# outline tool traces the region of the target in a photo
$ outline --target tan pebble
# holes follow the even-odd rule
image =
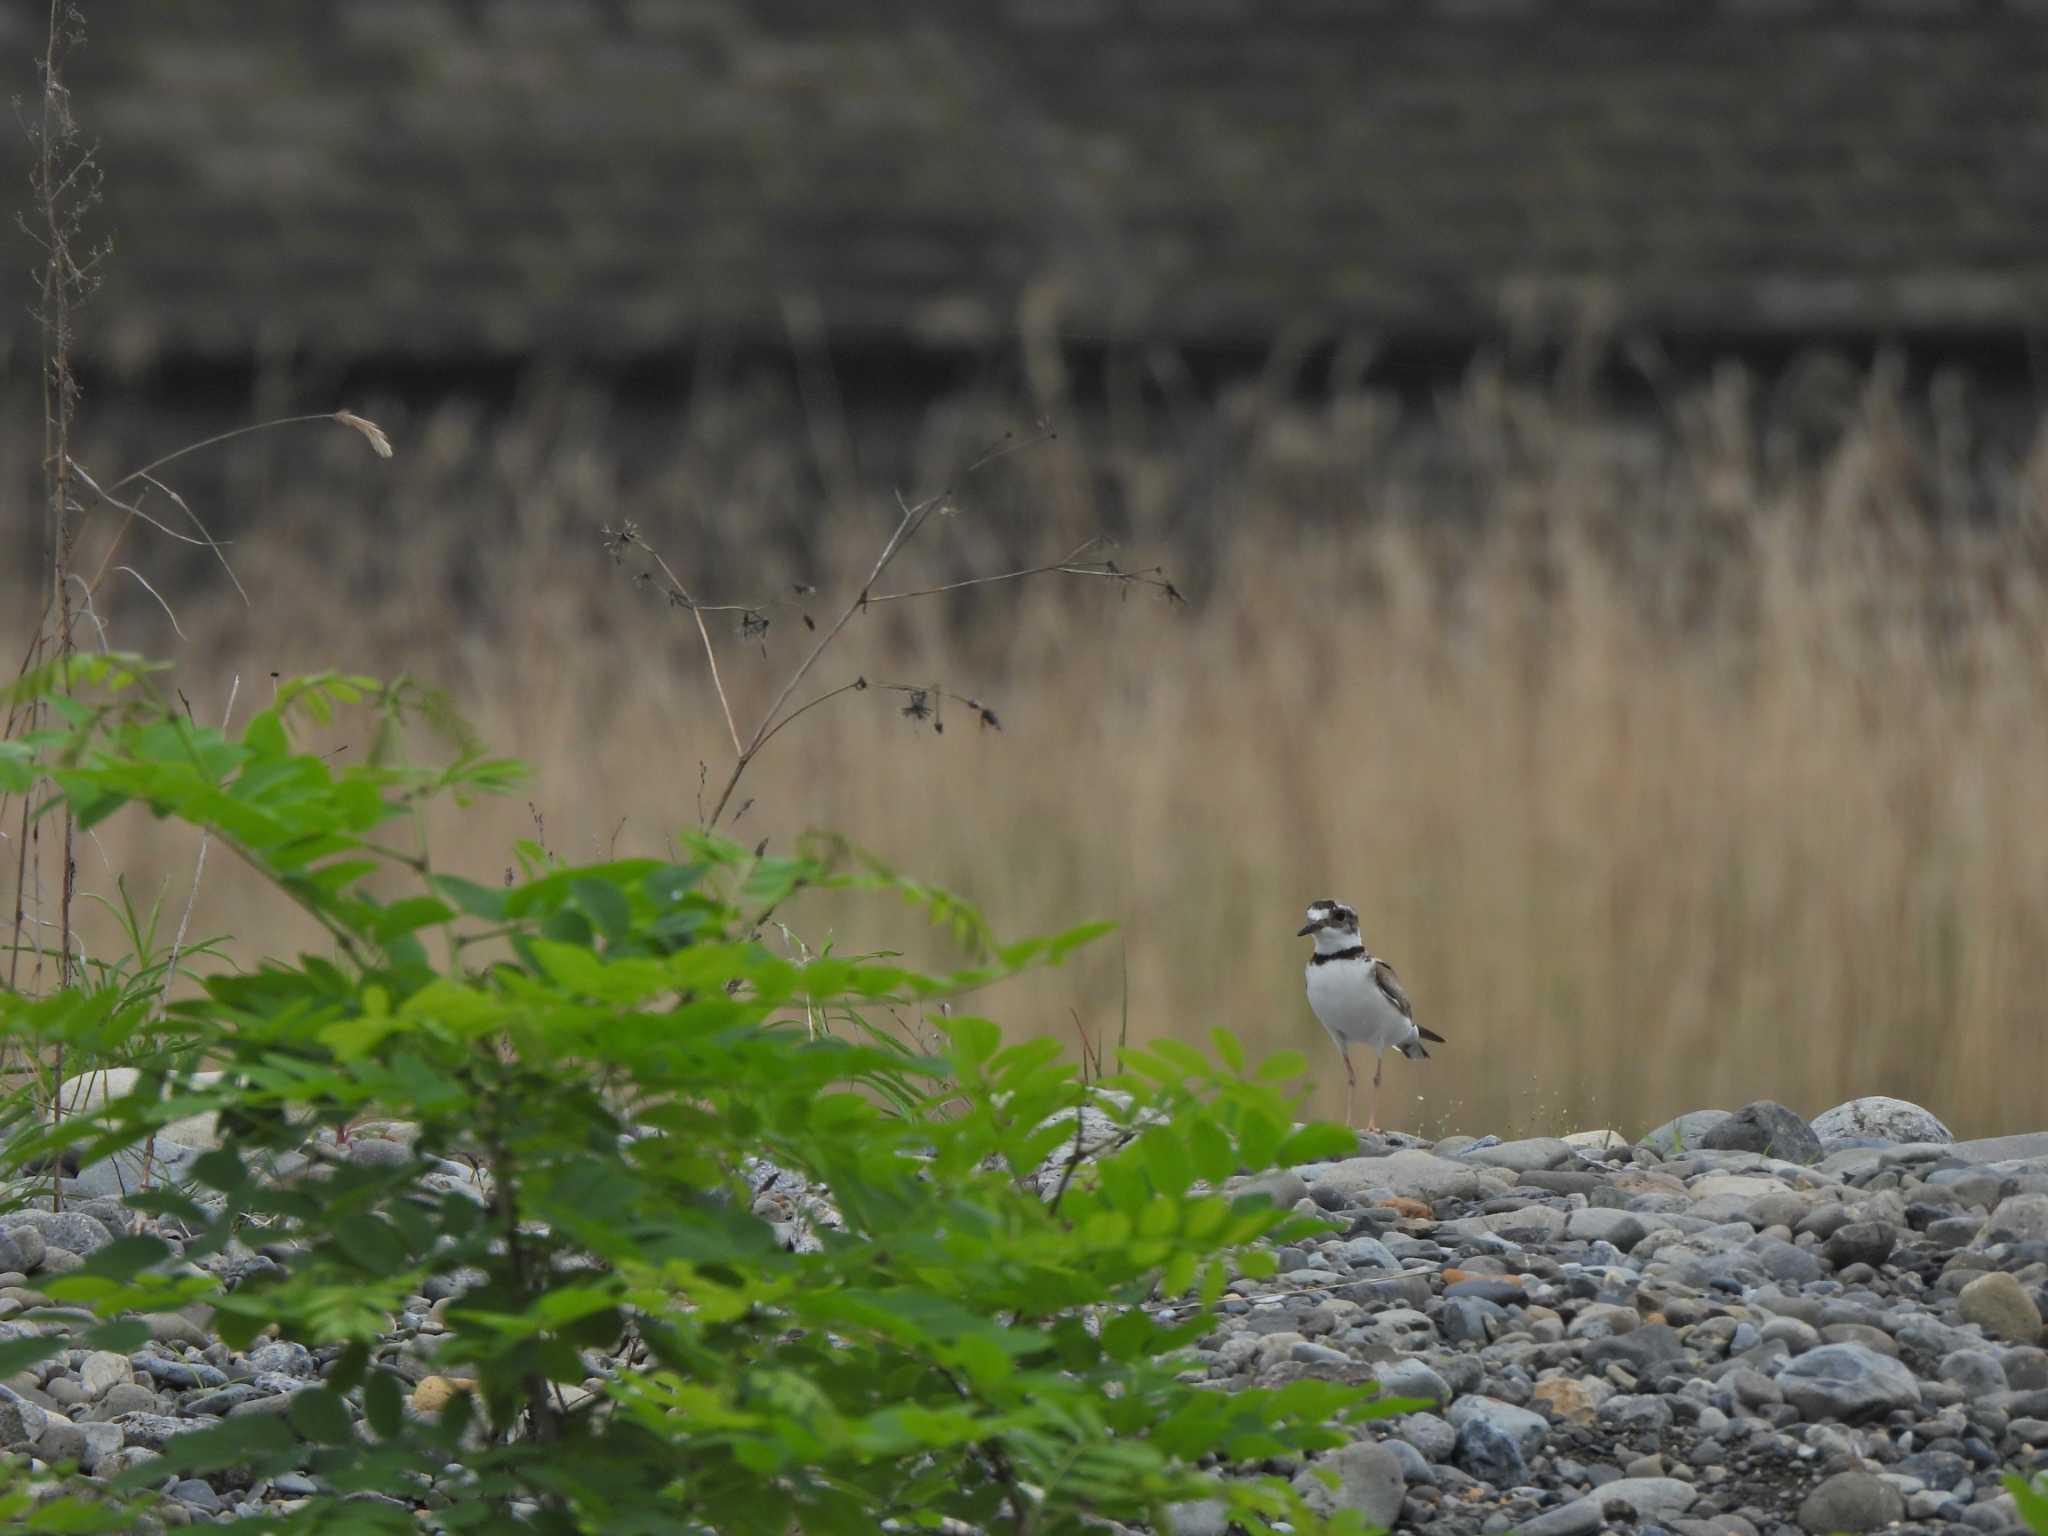
[[[1560,1417],[1571,1423],[1590,1424],[1597,1420],[1597,1405],[1587,1383],[1580,1379],[1567,1377],[1542,1380],[1535,1384],[1531,1393],[1533,1401],[1550,1406]]]
[[[411,1393],[411,1405],[417,1411],[424,1413],[440,1412],[461,1391],[475,1391],[477,1384],[474,1379],[432,1375],[422,1379]]]

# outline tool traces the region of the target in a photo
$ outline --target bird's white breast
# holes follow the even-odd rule
[[[1322,1024],[1337,1040],[1382,1049],[1406,1042],[1415,1034],[1413,1023],[1386,999],[1372,973],[1372,966],[1364,960],[1340,960],[1306,966],[1306,984],[1311,1007]]]

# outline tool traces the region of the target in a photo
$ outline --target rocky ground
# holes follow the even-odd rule
[[[1688,1115],[1631,1145],[1604,1132],[1531,1140],[1370,1138],[1363,1157],[1263,1176],[1266,1190],[1346,1222],[1346,1232],[1283,1250],[1277,1283],[1241,1284],[1190,1363],[1207,1381],[1269,1384],[1304,1375],[1379,1380],[1384,1391],[1427,1404],[1324,1459],[1342,1478],[1331,1501],[1401,1530],[1565,1536],[1615,1529],[1648,1533],[2023,1530],[2000,1473],[2048,1471],[2048,1133],[1958,1142],[1928,1113],[1895,1100],[1858,1100],[1807,1123],[1775,1103]],[[1214,1510],[1181,1510],[1177,1536],[1220,1531]]]
[[[1551,1139],[1361,1137],[1359,1157],[1264,1175],[1253,1183],[1344,1228],[1282,1250],[1275,1279],[1239,1282],[1187,1360],[1192,1378],[1221,1385],[1283,1382],[1303,1375],[1367,1381],[1423,1407],[1367,1426],[1357,1441],[1320,1459],[1340,1480],[1333,1492],[1289,1466],[1315,1498],[1403,1530],[1567,1536],[1606,1530],[1653,1533],[2022,1530],[2000,1473],[2048,1471],[2048,1133],[1958,1142],[1927,1112],[1890,1100],[1856,1100],[1807,1123],[1776,1104],[1688,1115],[1633,1144],[1603,1131]],[[326,1361],[289,1341],[233,1352],[188,1315],[150,1318],[152,1341],[131,1355],[73,1352],[0,1383],[0,1447],[43,1461],[76,1461],[96,1476],[148,1458],[170,1437],[228,1415],[283,1414]],[[39,1326],[17,1316],[44,1303],[37,1280],[72,1267],[134,1221],[86,1172],[63,1209],[0,1214],[0,1339]],[[414,1382],[413,1407],[431,1413],[454,1388],[433,1366],[453,1276],[412,1299],[385,1341],[383,1358]],[[164,1507],[171,1525],[279,1510],[313,1491],[301,1477],[253,1482],[232,1473],[176,1482]],[[809,1202],[801,1189],[764,1185],[760,1214],[788,1221]],[[1176,1536],[1222,1533],[1218,1511],[1194,1505],[1176,1511]],[[396,1143],[363,1134],[343,1156],[403,1156]],[[464,1474],[454,1467],[422,1505],[459,1501]],[[243,1270],[276,1258],[242,1248],[220,1261]],[[458,1188],[476,1173],[452,1163],[432,1176]],[[614,1363],[591,1356],[591,1391]]]

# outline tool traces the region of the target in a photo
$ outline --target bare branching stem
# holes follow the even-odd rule
[[[897,556],[919,532],[934,511],[948,502],[958,482],[993,462],[1025,448],[1051,439],[1054,435],[1048,428],[1025,440],[1007,440],[974,459],[945,489],[912,505],[899,501],[901,515],[858,591],[831,626],[824,631],[791,674],[762,717],[751,738],[740,751],[706,825],[715,828],[751,762],[778,728],[778,719],[791,696],[854,617],[869,605],[873,587]]]

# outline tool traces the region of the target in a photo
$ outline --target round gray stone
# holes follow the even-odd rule
[[[1589,1207],[1572,1211],[1567,1218],[1566,1237],[1583,1241],[1606,1241],[1623,1254],[1630,1252],[1647,1234],[1647,1227],[1640,1217],[1628,1211],[1604,1207]]]
[[[1347,1511],[1356,1511],[1369,1529],[1390,1527],[1399,1513],[1406,1485],[1399,1457],[1392,1450],[1372,1440],[1360,1440],[1325,1453],[1312,1467],[1295,1476],[1294,1487],[1315,1512],[1326,1515]],[[1334,1489],[1316,1472],[1337,1474]]]
[[[1839,1270],[1860,1262],[1875,1267],[1887,1262],[1896,1245],[1897,1231],[1890,1223],[1877,1221],[1859,1221],[1840,1226],[1827,1237],[1821,1251],[1829,1264]]]
[[[143,1384],[131,1381],[112,1383],[101,1396],[92,1416],[99,1421],[114,1421],[123,1415],[132,1413],[155,1414],[162,1406],[156,1394]]]
[[[191,1509],[203,1514],[217,1514],[225,1507],[219,1495],[206,1481],[194,1478],[178,1481],[170,1491],[170,1496]]]
[[[1309,1186],[1298,1174],[1288,1169],[1273,1169],[1247,1179],[1233,1191],[1235,1195],[1264,1195],[1281,1208],[1292,1209],[1300,1200],[1309,1198]]]
[[[1204,1499],[1171,1504],[1166,1508],[1165,1530],[1172,1536],[1227,1536],[1231,1523],[1227,1507],[1220,1499]]]
[[[1562,1167],[1573,1160],[1574,1152],[1569,1144],[1559,1138],[1539,1137],[1511,1141],[1472,1149],[1460,1154],[1464,1160],[1519,1173],[1551,1170]]]
[[[1823,1154],[1819,1138],[1801,1117],[1776,1101],[1758,1100],[1747,1105],[1705,1133],[1698,1143],[1703,1150],[1747,1151],[1799,1164],[1816,1163]]]
[[[1947,1127],[1928,1110],[1909,1101],[1883,1096],[1865,1096],[1834,1106],[1812,1119],[1811,1129],[1824,1143],[1852,1138],[1867,1138],[1890,1143],[1950,1143],[1955,1139]]]
[[[87,1356],[80,1368],[80,1378],[88,1397],[93,1400],[101,1399],[116,1385],[134,1381],[133,1370],[127,1356],[107,1351],[97,1351]]]
[[[1674,1477],[1625,1477],[1604,1484],[1582,1498],[1518,1523],[1514,1528],[1519,1536],[1586,1536],[1608,1529],[1624,1530],[1640,1522],[1670,1522],[1680,1517],[1698,1500],[1698,1491],[1690,1484]]]
[[[10,1389],[0,1387],[0,1446],[17,1446],[31,1444],[40,1438],[51,1421],[51,1415],[42,1407],[21,1397]]]
[[[22,1226],[7,1230],[0,1230],[0,1272],[14,1272],[25,1276],[38,1270],[42,1263],[46,1246],[42,1235],[33,1226]]]
[[[159,1452],[172,1438],[207,1427],[202,1421],[146,1412],[130,1412],[122,1414],[108,1422],[121,1430],[126,1445],[130,1448],[143,1448]]]
[[[1396,1271],[1402,1266],[1384,1243],[1370,1236],[1361,1236],[1346,1240],[1337,1247],[1337,1254],[1354,1269],[1367,1269],[1385,1271]]]
[[[1598,1417],[1601,1423],[1611,1425],[1624,1433],[1661,1432],[1670,1429],[1674,1419],[1674,1410],[1664,1397],[1653,1394],[1617,1395],[1599,1406]]]
[[[1328,1190],[1352,1205],[1369,1192],[1384,1189],[1394,1194],[1429,1201],[1484,1198],[1499,1189],[1504,1176],[1496,1171],[1482,1170],[1466,1162],[1408,1148],[1386,1156],[1351,1158],[1322,1168],[1313,1182],[1317,1189]]]
[[[2010,1386],[2004,1368],[1997,1356],[1985,1349],[1973,1348],[1952,1351],[1941,1358],[1937,1368],[1938,1379],[1960,1386],[1969,1397],[1976,1397],[2008,1390]]]
[[[1963,1286],[1958,1296],[1958,1310],[1964,1321],[1977,1324],[1994,1338],[2014,1343],[2033,1344],[2042,1336],[2042,1316],[2037,1302],[2015,1275],[2007,1271],[1992,1271],[1980,1275]]]
[[[1837,1532],[1859,1533],[1882,1529],[1905,1518],[1904,1497],[1898,1488],[1874,1473],[1858,1470],[1846,1470],[1829,1477],[1813,1490],[1799,1506],[1798,1522],[1805,1531],[1821,1536]]]
[[[1917,1380],[1904,1364],[1856,1343],[1824,1344],[1788,1362],[1775,1379],[1786,1401],[1808,1422],[1835,1419],[1851,1424],[1876,1417],[1897,1408],[1920,1405],[1921,1396]]]
[[[50,1212],[35,1210],[23,1210],[0,1215],[0,1231],[12,1232],[24,1228],[35,1230],[47,1245],[62,1248],[78,1255],[89,1255],[112,1243],[115,1237],[102,1223],[77,1211]]]
[[[1453,1394],[1445,1379],[1420,1359],[1406,1358],[1375,1367],[1375,1377],[1382,1397],[1417,1400],[1440,1407],[1450,1401]]]
[[[1986,1222],[1986,1232],[2005,1231],[2022,1241],[2048,1241],[2048,1193],[2015,1193],[1999,1202]]]
[[[1434,1413],[1414,1413],[1404,1417],[1396,1433],[1411,1445],[1429,1462],[1446,1461],[1455,1451],[1457,1432],[1446,1420]]]
[[[1449,1422],[1462,1432],[1471,1423],[1485,1422],[1507,1434],[1521,1456],[1531,1455],[1541,1448],[1549,1432],[1549,1422],[1539,1413],[1490,1396],[1472,1395],[1461,1398],[1452,1405],[1447,1415]]]

